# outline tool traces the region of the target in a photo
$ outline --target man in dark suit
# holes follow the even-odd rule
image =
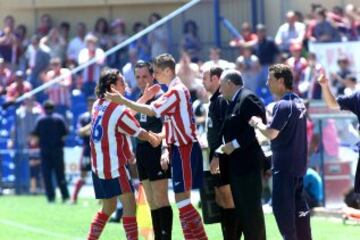
[[[229,101],[222,131],[223,144],[215,151],[219,154],[227,154],[229,159],[228,168],[228,172],[230,176],[230,185],[234,201],[237,214],[240,220],[240,229],[246,240],[261,240],[266,239],[264,219],[261,200],[262,186],[261,175],[262,163],[264,160],[264,155],[255,135],[254,129],[248,123],[250,119],[253,115],[260,116],[265,123],[266,119],[264,106],[258,97],[252,92],[244,88],[241,73],[235,70],[227,70],[221,75],[220,90],[224,98]]]

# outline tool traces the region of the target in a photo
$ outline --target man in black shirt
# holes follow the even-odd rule
[[[39,117],[36,123],[33,135],[39,143],[41,158],[41,165],[47,199],[50,203],[55,201],[55,194],[54,187],[52,182],[53,178],[53,171],[56,177],[58,186],[59,186],[63,202],[69,199],[69,194],[65,177],[65,173],[64,154],[63,150],[65,137],[68,133],[68,129],[62,116],[54,112],[54,103],[50,101],[46,101],[43,106],[45,111],[44,115]]]
[[[203,74],[203,84],[206,90],[212,94],[210,101],[207,124],[207,138],[210,151],[209,157],[210,165],[210,170],[216,180],[215,195],[216,202],[221,208],[221,222],[223,234],[223,238],[226,240],[231,239],[238,239],[241,237],[237,235],[237,220],[235,208],[229,183],[229,178],[227,166],[228,162],[226,156],[222,155],[220,160],[218,155],[214,154],[216,149],[222,144],[220,133],[225,116],[227,104],[226,100],[221,96],[219,91],[220,83],[220,77],[223,71],[223,69],[219,67],[212,67],[209,69],[204,69]]]
[[[168,194],[168,179],[171,178],[171,173],[169,168],[163,170],[160,161],[162,152],[161,145],[155,148],[153,147],[147,142],[136,139],[137,143],[136,152],[136,161],[139,178],[143,185],[151,211],[152,220],[155,236],[155,240],[164,240],[171,239],[172,225],[172,218],[173,216],[172,209],[169,203]],[[139,61],[135,66],[134,73],[138,86],[142,93],[140,99],[137,101],[143,101],[149,104],[156,99],[163,93],[159,88],[158,93],[150,100],[145,99],[144,92],[152,86],[154,82],[153,71],[152,66],[147,62]],[[156,133],[161,133],[162,129],[162,120],[159,118],[151,117],[141,113],[137,113],[135,116],[143,129]]]

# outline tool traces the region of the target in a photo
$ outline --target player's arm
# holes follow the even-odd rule
[[[156,114],[154,110],[148,105],[140,103],[135,102],[125,98],[123,95],[116,90],[112,88],[112,92],[107,92],[105,93],[105,97],[106,99],[119,104],[123,104],[134,111],[142,113],[148,116],[155,116]]]
[[[145,130],[143,128],[137,137],[137,138],[143,141],[147,141],[148,142],[154,147],[156,147],[160,145],[161,143],[161,137],[160,139],[157,135],[150,132],[148,132]]]
[[[90,136],[91,132],[91,125],[90,123],[84,126],[79,128],[78,131],[78,135],[81,137]]]
[[[257,117],[258,116],[253,116],[250,120],[249,122],[250,126],[251,126],[257,129],[267,138],[271,140],[275,139],[278,135],[280,131],[276,129],[271,128],[264,124],[261,118]]]
[[[332,109],[339,110],[340,108],[340,107],[335,97],[330,90],[329,81],[325,76],[324,74],[321,74],[319,78],[318,77],[318,82],[322,88],[323,98],[328,107]]]

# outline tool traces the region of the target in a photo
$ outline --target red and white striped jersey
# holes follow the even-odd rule
[[[177,146],[182,146],[197,141],[196,134],[196,129],[189,90],[185,86],[177,76],[176,78],[171,81],[167,92],[163,94],[160,98],[151,103],[150,107],[151,106],[157,117],[164,116],[164,124],[166,132],[166,141],[168,145],[173,144]]]
[[[64,79],[60,82],[54,84],[48,88],[47,92],[49,96],[49,99],[54,102],[55,105],[60,105],[70,107],[71,103],[71,93],[70,86],[72,82],[72,79],[70,70],[65,68],[62,68],[59,73],[55,73],[53,69],[47,72],[46,76],[47,80],[51,80],[61,75],[65,75]]]
[[[138,122],[124,105],[122,105],[99,99],[94,104],[92,110],[91,133],[90,141],[92,170],[100,179],[114,179],[124,172],[120,172],[122,168],[133,155],[130,138],[129,136],[137,137],[142,130]]]

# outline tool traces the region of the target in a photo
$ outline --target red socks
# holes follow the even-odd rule
[[[205,231],[204,228],[200,214],[198,213],[191,203],[189,203],[183,207],[179,207],[180,215],[180,219],[185,239],[187,240],[190,239],[206,240],[208,239]]]
[[[75,183],[75,187],[72,198],[72,200],[75,204],[77,202],[78,194],[81,188],[84,184],[85,182],[81,179],[80,179]]]
[[[99,239],[100,236],[109,217],[109,216],[104,213],[100,212],[98,212],[93,220],[90,227],[90,231],[87,238],[89,240],[95,240]]]
[[[127,239],[128,240],[138,240],[138,228],[137,224],[136,217],[124,216],[122,222],[123,220],[123,225],[126,233]]]

